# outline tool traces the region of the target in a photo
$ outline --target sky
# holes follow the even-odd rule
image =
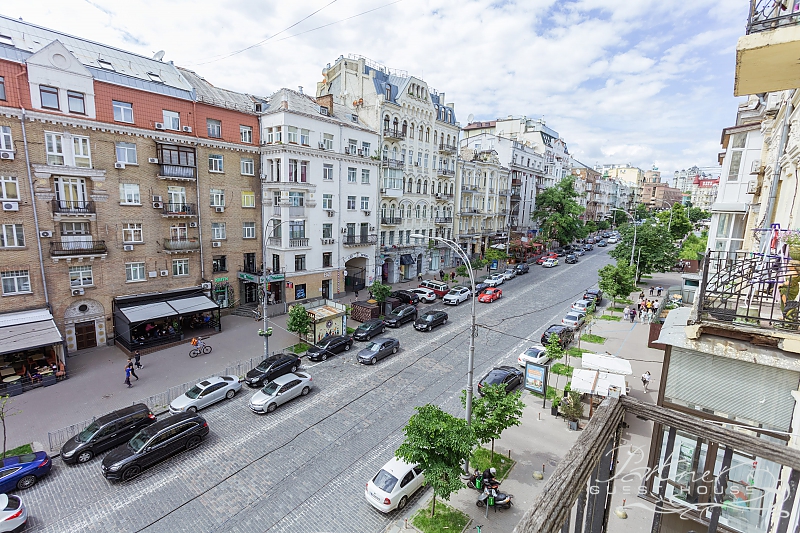
[[[571,155],[586,164],[629,163],[644,169],[658,167],[664,177],[690,166],[713,167],[720,147],[721,129],[734,124],[739,100],[733,96],[736,41],[744,33],[748,6],[747,0],[519,0],[302,0],[291,2],[240,0],[84,0],[74,1],[30,0],[5,4],[2,14],[144,55],[165,50],[164,60],[194,70],[216,86],[265,96],[282,87],[298,88],[313,94],[324,67],[341,55],[357,54],[421,78],[455,104],[457,118],[464,127],[470,114],[480,121],[511,115],[541,118],[566,141]]]

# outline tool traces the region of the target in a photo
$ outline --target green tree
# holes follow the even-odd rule
[[[693,225],[690,221],[686,214],[686,209],[676,202],[671,209],[659,212],[656,216],[663,226],[668,228],[673,240],[680,240],[689,233],[693,229]]]
[[[480,257],[475,257],[470,263],[473,269],[473,271],[478,272],[476,271],[480,270],[485,267],[488,263],[489,262],[485,259]]]
[[[646,205],[640,203],[636,207],[634,211],[633,215],[637,221],[640,220],[644,220],[650,217],[650,213]]]
[[[484,254],[484,259],[489,261],[496,260],[504,260],[508,258],[508,253],[507,255],[504,250],[497,249],[489,247]]]
[[[536,209],[531,215],[531,219],[537,222],[547,239],[558,241],[560,245],[566,245],[579,238],[584,226],[579,218],[585,209],[576,202],[578,195],[574,187],[575,178],[571,176],[562,179],[556,186],[548,188],[536,196]]]
[[[693,233],[687,236],[683,243],[679,254],[679,258],[685,260],[698,260],[701,254],[703,254],[707,251],[708,231],[703,231],[700,237],[699,237]]]
[[[472,427],[477,441],[481,444],[491,441],[491,461],[493,461],[494,442],[506,428],[520,425],[524,404],[521,399],[522,391],[507,393],[503,384],[497,384],[486,387],[481,391],[483,395],[473,399],[472,406]],[[466,391],[462,391],[461,402],[466,409]]]
[[[607,220],[602,220],[597,223],[597,229],[601,231],[604,231],[609,229],[610,228],[610,224]]]
[[[397,457],[411,464],[417,464],[424,470],[426,483],[430,484],[434,493],[431,516],[435,514],[436,496],[448,501],[451,494],[464,487],[461,477],[461,460],[468,457],[476,443],[474,431],[463,419],[457,418],[430,403],[416,408],[417,412],[410,419],[404,429],[405,439],[395,453]]]
[[[296,333],[302,341],[303,337],[309,333],[311,328],[311,318],[308,314],[307,310],[300,304],[297,304],[290,307],[287,322],[287,330]]]
[[[460,278],[463,280],[469,277],[469,274],[467,266],[462,264],[458,266],[455,270],[455,274]]]
[[[636,248],[634,252],[634,261],[638,261],[639,273],[639,278],[644,274],[669,271],[677,263],[678,250],[674,245],[666,227],[659,224],[653,224],[647,222],[637,227],[630,225],[621,230],[622,241],[608,254],[619,261],[630,261],[631,251],[633,245],[634,229],[636,229]]]
[[[611,313],[613,316],[613,308],[616,304],[617,299],[622,298],[628,298],[632,292],[636,291],[635,279],[635,267],[629,264],[625,261],[618,261],[616,265],[606,265],[598,271],[599,278],[599,286],[602,291],[612,298],[613,302]]]
[[[551,334],[545,347],[545,352],[552,362],[561,360],[568,352],[563,349],[559,341],[558,335],[554,334]],[[556,373],[556,378],[555,387],[557,388],[559,376]],[[569,362],[567,359],[567,365]]]
[[[368,289],[373,299],[380,303],[384,303],[391,293],[392,289],[390,285],[386,285],[376,280]]]
[[[701,220],[710,218],[710,213],[701,209],[697,207],[689,207],[687,216],[692,223],[696,223]]]
[[[597,224],[593,221],[587,221],[584,225],[586,229],[587,233],[593,233],[597,231],[598,229]]]

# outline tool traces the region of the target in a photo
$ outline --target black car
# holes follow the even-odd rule
[[[588,243],[584,245],[584,249],[585,251],[589,251],[593,250],[594,246],[592,243]]]
[[[328,357],[351,349],[353,343],[353,339],[346,335],[328,335],[321,340],[315,345],[309,348],[307,354],[309,359],[313,361],[323,360],[324,362]]]
[[[418,317],[418,310],[412,305],[408,304],[404,304],[392,310],[390,314],[385,319],[385,324],[390,327],[399,327],[407,322],[413,322]]]
[[[398,339],[390,338],[379,338],[374,340],[358,353],[357,358],[358,362],[365,364],[376,364],[378,360],[396,353],[399,349],[400,343]]]
[[[295,371],[301,366],[301,361],[299,357],[293,354],[277,354],[264,359],[259,365],[247,373],[245,380],[248,386],[255,388],[260,387],[279,376]]]
[[[435,326],[447,324],[448,316],[446,312],[439,310],[430,310],[425,312],[414,321],[414,328],[421,331],[431,331]]]
[[[415,293],[409,291],[401,290],[391,292],[390,296],[399,300],[405,304],[418,304],[420,301],[419,295]]]
[[[209,431],[208,425],[204,418],[194,413],[187,412],[174,415],[160,420],[139,431],[128,443],[114,449],[102,459],[102,472],[107,479],[128,481],[136,477],[145,469],[181,451],[197,448]]]
[[[554,254],[555,252],[558,257],[562,257],[565,256],[567,252],[563,249],[561,248],[559,248],[551,251],[553,252]]]
[[[605,247],[607,246],[607,242],[604,240],[600,240],[597,244],[598,247]]]
[[[603,294],[602,290],[598,289],[587,289],[583,296],[583,300],[587,300],[591,299],[595,301],[595,304],[599,306],[603,298]]]
[[[475,280],[475,293],[478,294],[486,288],[490,287],[490,286],[486,281],[486,279],[490,276],[486,275],[482,276]]]
[[[565,258],[564,260],[566,264],[573,264],[578,262],[578,257],[574,254],[568,254]]]
[[[483,389],[490,385],[504,384],[506,392],[510,392],[522,383],[523,377],[523,373],[521,369],[510,366],[501,366],[493,369],[480,379],[478,386],[478,392],[483,396]]]
[[[549,340],[552,335],[557,335],[561,348],[564,349],[571,343],[574,337],[574,333],[573,329],[567,326],[558,324],[560,325],[551,325],[543,334],[541,338],[541,344],[546,346],[548,344]]]
[[[82,431],[64,443],[61,449],[61,458],[66,464],[85,463],[100,453],[109,449],[114,448],[130,440],[137,432],[156,421],[156,417],[145,404],[136,404],[102,416],[96,419]]]
[[[602,237],[605,239],[611,237],[611,233],[609,232],[604,232],[603,234],[602,232]]]
[[[519,263],[514,267],[516,270],[518,275],[524,274],[528,273],[530,269],[527,263]]]
[[[386,323],[381,319],[371,319],[358,326],[353,334],[353,339],[360,341],[365,341],[369,340],[376,335],[383,333],[386,327]]]

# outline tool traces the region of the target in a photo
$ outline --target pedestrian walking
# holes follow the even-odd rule
[[[649,291],[649,295],[652,296],[654,295],[654,287],[650,287]]]
[[[681,261],[680,268],[681,266],[681,273],[685,273],[686,263],[685,261]]]
[[[637,313],[635,309],[631,309],[630,312],[630,321],[632,324],[635,320],[636,316]]]
[[[131,370],[129,366],[126,366],[125,371],[126,375],[124,383],[127,384],[128,388],[132,387],[130,380]]]
[[[141,355],[140,353],[137,349],[134,353],[135,364],[137,369],[139,369],[143,368],[143,366],[140,361]]]
[[[359,293],[357,289],[354,292],[355,299],[357,300],[359,297]]]
[[[439,269],[441,270],[439,272],[441,281],[444,282],[445,278],[445,273],[443,269]]]
[[[632,309],[627,306],[626,306],[623,311],[623,317],[625,321],[629,320],[629,318],[631,310]]]
[[[639,314],[640,323],[645,323],[646,315],[640,307]]]
[[[647,393],[649,384],[650,383],[651,375],[649,371],[646,371],[642,376],[642,381],[644,392]]]
[[[643,290],[640,292],[639,299],[640,301],[645,299],[645,294]]]
[[[137,380],[139,379],[135,372],[134,367],[133,360],[129,357],[127,361],[127,366],[130,370],[130,374]]]
[[[660,286],[658,286],[656,290],[657,290],[657,296],[660,297],[661,297],[663,288]]]

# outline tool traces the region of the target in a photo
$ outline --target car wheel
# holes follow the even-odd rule
[[[373,356],[370,361],[371,366],[372,365],[375,365],[377,362],[377,358]]]
[[[231,389],[226,394],[226,398],[228,399],[232,399],[235,395],[235,390]]]
[[[277,407],[278,406],[274,403],[271,403],[267,408],[267,412],[270,413],[274,412]]]
[[[310,391],[310,388],[306,386],[306,387],[303,388],[301,392],[301,395],[304,396],[308,395]]]
[[[476,500],[476,505],[481,508],[482,508],[486,505],[485,504],[482,500],[478,500],[477,502]]]
[[[430,325],[428,325],[426,331],[430,332],[431,330],[432,332],[432,326]]]
[[[382,335],[385,331],[385,327],[382,327],[382,328],[380,332]]]
[[[327,353],[323,353],[321,356],[321,360],[324,361],[326,361],[328,357]]]
[[[194,436],[190,438],[189,438],[186,444],[186,448],[187,450],[191,450],[196,448],[200,445],[201,441],[201,437],[199,436]]]
[[[407,496],[403,496],[399,502],[397,508],[399,510],[400,510],[404,509],[407,504],[408,500]]]
[[[93,455],[92,451],[87,450],[78,454],[77,461],[77,462],[81,464],[87,462],[92,459]]]
[[[396,346],[394,347],[393,348],[392,353],[395,354],[397,353],[398,349],[398,347]]]
[[[345,351],[349,351],[351,348],[351,343],[350,345],[349,343],[345,345],[344,349]]]
[[[129,481],[133,479],[138,476],[141,472],[141,468],[135,465],[128,468],[123,472],[122,477],[123,481]]]
[[[448,319],[444,319],[442,323],[442,325],[446,325]]]
[[[187,412],[192,413],[196,413],[197,411],[197,407],[193,406],[186,408],[186,410]]]
[[[23,477],[19,480],[17,484],[17,488],[21,490],[27,489],[33,486],[37,482],[37,478],[33,475],[28,475]]]
[[[291,367],[291,372],[293,373],[297,371],[298,367],[298,365],[296,364]]]

